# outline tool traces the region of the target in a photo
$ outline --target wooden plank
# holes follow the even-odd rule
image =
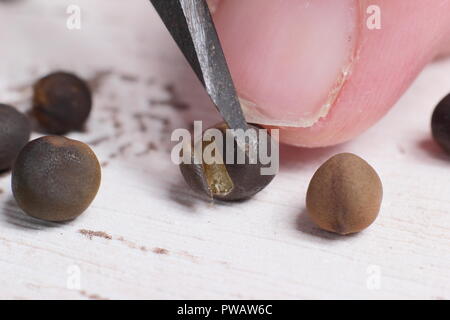
[[[4,44],[0,56],[0,101],[14,104],[22,110],[28,110],[32,83],[37,77],[56,69],[71,70],[90,80],[95,87],[95,107],[85,132],[71,134],[72,138],[90,143],[103,164],[102,188],[91,208],[77,220],[63,224],[45,223],[27,217],[17,208],[11,195],[9,174],[3,174],[0,179],[0,298],[53,298],[76,299],[153,298],[247,298],[409,298],[450,299],[450,206],[449,163],[430,140],[429,117],[436,102],[450,89],[450,61],[440,61],[428,67],[390,114],[374,127],[353,142],[338,147],[318,150],[306,150],[282,147],[281,173],[270,186],[248,202],[227,205],[209,204],[198,200],[184,184],[177,167],[170,162],[170,132],[176,127],[189,127],[193,119],[202,119],[213,124],[219,117],[147,1],[132,1],[125,6],[118,0],[24,1],[0,9],[0,21],[11,28],[0,34],[0,42]],[[341,151],[355,152],[369,161],[378,171],[383,181],[385,194],[380,217],[371,228],[355,236],[339,237],[317,230],[305,216],[304,199],[309,180],[317,167],[330,156]],[[82,10],[82,30],[68,30],[66,9],[69,4],[79,5]]]

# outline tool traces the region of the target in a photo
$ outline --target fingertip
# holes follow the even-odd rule
[[[222,0],[213,15],[229,66],[248,121],[271,125],[303,127],[310,126],[327,113],[345,79],[356,42],[356,9],[354,0],[344,0],[340,2],[329,0],[314,2],[303,0]]]

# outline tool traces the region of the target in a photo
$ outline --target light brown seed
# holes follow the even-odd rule
[[[306,198],[306,204],[309,215],[314,223],[324,230],[341,234],[348,234],[358,232],[363,230],[373,223],[379,212],[382,199],[382,184],[378,175],[375,171],[366,161],[355,155],[350,153],[343,153],[334,156],[324,163],[315,173],[309,185]]]

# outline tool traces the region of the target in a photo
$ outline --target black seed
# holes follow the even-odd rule
[[[8,105],[0,104],[0,171],[10,168],[18,154],[23,147],[28,141],[30,137],[30,125],[26,116],[18,111],[14,108]]]
[[[431,122],[433,138],[449,155],[450,153],[450,93],[437,105],[433,113]]]
[[[180,166],[181,171],[186,182],[195,192],[217,199],[231,201],[242,200],[251,197],[266,187],[273,179],[276,175],[261,175],[261,168],[268,167],[271,165],[262,165],[258,156],[258,162],[253,164],[249,162],[249,152],[245,153],[246,160],[244,164],[237,164],[237,153],[234,154],[234,164],[226,164],[224,156],[227,152],[225,142],[221,154],[224,164],[211,164],[209,165],[204,162],[200,164],[194,164],[194,153],[191,151],[191,164],[182,163]],[[258,148],[258,141],[250,141],[246,144],[246,148]],[[223,123],[214,127],[218,129],[225,135],[226,126]],[[270,150],[272,141],[269,135],[267,149]],[[236,141],[234,144],[234,150],[239,150]],[[212,142],[203,142],[204,148]],[[255,130],[260,129],[254,126],[250,126]],[[201,141],[195,143],[203,143]]]
[[[41,219],[51,221],[64,221],[74,219],[86,210],[95,197],[99,188],[101,177],[101,169],[98,161],[93,151],[85,143],[58,136],[47,136],[29,142],[20,153],[13,167],[12,180],[12,191],[18,204],[28,215]]]
[[[73,130],[81,130],[90,113],[92,104],[92,99],[90,90],[86,83],[75,75],[64,72],[55,72],[39,80],[34,86],[33,109],[33,114],[46,132],[54,134],[63,134]]]

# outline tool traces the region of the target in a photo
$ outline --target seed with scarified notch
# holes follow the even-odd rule
[[[8,169],[12,166],[13,162],[23,147],[28,141],[30,137],[30,125],[26,116],[11,106],[3,104],[0,104],[0,171]]]
[[[231,151],[233,154],[233,161],[226,161],[227,147],[226,138],[222,139],[222,147],[220,153],[221,162],[213,162],[209,163],[204,159],[203,154],[197,156],[195,150],[203,150],[214,145],[214,140],[210,141],[205,141],[201,140],[196,142],[191,146],[190,163],[183,163],[179,166],[186,182],[193,190],[200,194],[206,195],[211,198],[230,201],[242,200],[251,197],[266,187],[274,178],[275,174],[261,175],[261,168],[268,168],[271,164],[261,164],[259,156],[252,162],[250,158],[253,150],[253,156],[258,154],[259,136],[257,126],[250,126],[255,135],[248,134],[249,140],[245,140],[245,152],[242,152],[244,163],[238,161],[238,150],[243,150],[235,140]],[[228,133],[226,124],[222,123],[213,127],[219,130],[224,138]],[[267,150],[271,151],[271,146],[273,142],[269,134],[267,137]],[[195,158],[200,159],[199,163],[195,163]],[[204,148],[197,148],[199,144]]]
[[[321,228],[328,231],[343,234],[348,234],[358,232],[368,227],[376,218],[380,208],[382,197],[382,186],[380,178],[372,167],[365,161],[356,155],[349,153],[343,153],[334,156],[324,163],[315,173],[309,185],[306,200],[306,205],[311,219]]]
[[[20,153],[14,165],[12,175],[12,188],[13,194],[19,206],[24,212],[33,217],[50,221],[64,221],[74,219],[86,210],[95,197],[100,186],[101,170],[98,160],[93,151],[85,143],[63,137],[57,136],[45,136],[29,142]]]
[[[38,81],[34,86],[33,107],[32,113],[46,132],[53,134],[64,134],[73,130],[81,130],[90,113],[92,104],[92,99],[90,90],[87,84],[82,80],[73,74],[64,72],[57,72],[46,76]]]

